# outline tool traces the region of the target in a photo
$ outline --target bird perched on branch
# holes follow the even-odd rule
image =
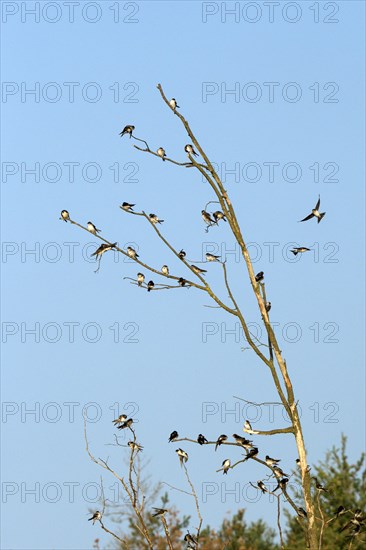
[[[163,274],[168,276],[169,274],[169,269],[167,265],[163,265],[161,269],[161,271]]]
[[[183,287],[185,286],[187,282],[184,278],[180,277],[178,280],[178,282],[179,286]]]
[[[96,511],[88,520],[88,521],[92,521],[94,526],[96,521],[100,521],[102,517],[100,511]]]
[[[307,517],[307,513],[302,507],[298,507],[297,510],[298,515],[301,517],[305,518]]]
[[[216,452],[218,446],[219,446],[228,439],[227,435],[223,434],[219,436],[216,442],[215,449]]]
[[[322,219],[325,215],[326,214],[325,212],[321,213],[319,212],[320,204],[320,196],[319,194],[319,198],[316,204],[315,208],[313,208],[311,214],[310,214],[300,221],[301,222],[303,222],[309,220],[314,217],[318,218],[317,219],[318,225]]]
[[[243,431],[247,433],[255,435],[255,434],[259,434],[259,431],[257,431],[253,430],[250,422],[248,421],[250,420],[246,420],[244,424]]]
[[[314,482],[315,480],[316,489],[320,492],[329,492],[324,486],[319,483],[316,477],[313,477]]]
[[[215,211],[213,214],[214,219],[217,224],[219,222],[217,221],[224,220],[226,223],[227,221],[227,220],[223,212],[219,211]]]
[[[264,277],[264,272],[262,271],[258,273],[255,277],[256,282],[260,282],[263,281]]]
[[[272,466],[276,465],[281,461],[280,459],[276,459],[272,458],[267,455],[266,454],[265,461],[268,466]]]
[[[123,202],[121,206],[120,204],[120,208],[126,211],[130,211],[133,212],[133,208],[135,205],[136,204],[131,204],[127,202]]]
[[[128,444],[129,447],[134,451],[138,452],[143,450],[143,447],[137,443],[133,441],[129,441]]]
[[[149,218],[151,222],[151,223],[155,224],[159,223],[160,224],[164,222],[164,220],[159,219],[157,215],[152,213],[150,215],[149,213]]]
[[[184,541],[188,543],[188,544],[187,548],[192,549],[196,549],[196,548],[198,544],[197,540],[188,532],[190,531],[188,531],[184,538]]]
[[[225,459],[222,464],[223,470],[223,474],[227,474],[229,469],[230,469],[231,463],[230,459]]]
[[[265,492],[269,492],[268,491],[264,483],[260,480],[261,481],[257,481],[257,485],[260,490],[261,490],[262,494],[267,493]]]
[[[96,227],[93,223],[89,221],[87,224],[87,230],[93,234],[95,235],[100,232],[101,232],[101,230],[96,228]]]
[[[127,419],[127,415],[123,414],[122,414],[117,417],[117,418],[112,421],[113,422],[115,426],[119,424],[124,423]]]
[[[177,431],[175,430],[170,434],[169,438],[169,442],[171,442],[178,438],[179,436]]]
[[[135,126],[131,125],[126,125],[120,133],[119,135],[122,137],[126,134],[130,136],[131,139],[132,135],[132,134],[135,128]]]
[[[190,154],[194,156],[198,156],[198,155],[191,144],[186,144],[184,150],[185,148],[185,152],[189,155]]]
[[[129,418],[129,419],[122,423],[117,429],[122,430],[128,428],[130,428],[133,423],[133,419],[131,418]]]
[[[211,217],[211,216],[207,211],[203,210],[201,211],[202,217],[203,219],[206,224],[210,226],[216,223]]]
[[[194,265],[191,265],[192,270],[197,274],[202,274],[207,273],[207,270],[202,269]]]
[[[142,285],[145,280],[145,275],[143,273],[139,272],[137,275],[137,280],[138,286],[142,286]]]
[[[208,440],[201,434],[199,434],[197,438],[197,442],[201,445],[208,443]]]
[[[91,254],[91,257],[96,256],[96,258],[99,257],[103,256],[101,255],[110,250],[111,250],[117,246],[117,242],[116,242],[112,244],[104,243],[102,243],[96,251]]]
[[[163,515],[169,511],[166,509],[153,507],[154,510],[156,510],[156,512],[152,514],[152,517],[156,517],[160,515]]]
[[[62,220],[66,222],[70,219],[69,212],[67,210],[63,210],[62,209],[61,214],[60,220]]]
[[[245,438],[240,436],[237,434],[233,434],[233,438],[235,439],[237,443],[247,449],[253,448],[253,442]]]
[[[166,154],[165,150],[161,147],[159,147],[157,151],[158,156],[162,158],[163,161],[165,161]]]
[[[267,301],[265,305],[265,308],[268,313],[271,309],[271,302]]]
[[[178,450],[177,448],[175,452],[179,455],[178,456],[180,461],[181,467],[185,461],[185,464],[188,460],[188,454],[183,450],[179,448]]]
[[[217,256],[210,253],[206,253],[206,259],[208,262],[219,261],[220,261],[220,256]]]
[[[184,259],[186,257],[186,253],[182,248],[179,253],[178,254],[178,255],[180,259]]]
[[[135,259],[139,257],[139,256],[135,250],[131,247],[129,245],[127,248],[127,253],[130,258]]]
[[[154,287],[155,286],[153,281],[151,280],[150,280],[147,285],[147,291],[150,292]]]
[[[169,101],[169,104],[172,108],[174,111],[178,108],[180,108],[177,104],[176,100],[177,99],[173,98]]]

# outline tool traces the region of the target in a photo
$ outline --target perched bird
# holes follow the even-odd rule
[[[289,479],[290,478],[285,477],[283,478],[278,480],[278,483],[276,487],[273,491],[274,493],[278,488],[282,488],[280,489],[284,490],[286,489],[286,484],[288,483]]]
[[[173,108],[171,109],[176,110],[177,108],[181,108],[177,105],[176,99],[174,98],[173,98],[169,101],[169,105]]]
[[[127,253],[130,258],[135,259],[139,257],[139,256],[135,250],[131,247],[129,247],[131,246],[127,247]]]
[[[145,275],[143,273],[140,272],[137,274],[137,278],[138,286],[142,286],[142,285],[145,280]]]
[[[220,256],[217,256],[210,253],[206,253],[206,259],[208,262],[219,261],[220,261]]]
[[[130,211],[133,212],[133,208],[135,205],[136,204],[132,204],[125,202],[124,201],[120,207],[122,209],[126,211]]]
[[[302,507],[298,507],[297,512],[299,516],[305,518],[307,517],[307,513]]]
[[[284,473],[282,469],[279,467],[275,465],[274,467],[273,465],[273,470],[274,474],[276,477],[277,478],[289,477],[289,474]]]
[[[268,313],[271,309],[271,302],[267,301],[265,305],[265,308]]]
[[[269,492],[268,491],[264,483],[260,480],[261,481],[257,481],[257,485],[260,490],[261,490],[262,494],[267,493],[265,492]]]
[[[192,270],[197,274],[202,274],[207,273],[207,270],[202,269],[194,265],[191,265]]]
[[[130,135],[130,139],[135,128],[136,127],[132,125],[128,125],[123,128],[119,135],[122,137],[123,135],[128,134]]]
[[[93,234],[95,235],[101,231],[102,230],[97,229],[95,225],[91,222],[89,221],[87,224],[87,230]]]
[[[184,541],[188,543],[188,548],[196,548],[196,547],[198,543],[196,539],[188,532],[190,531],[188,531],[184,538]],[[193,545],[195,546],[190,546]]]
[[[195,151],[192,145],[190,144],[185,145],[185,149],[184,147],[186,153],[189,154],[196,156],[198,156],[198,155]]]
[[[182,466],[185,461],[185,464],[188,460],[188,454],[183,450],[179,448],[178,450],[177,448],[175,452],[178,454],[181,466]]]
[[[319,483],[316,477],[313,477],[314,480],[316,485],[316,489],[320,492],[329,492],[324,486]]]
[[[305,247],[298,247],[296,248],[291,249],[291,251],[295,256],[300,253],[303,253],[311,250]]]
[[[217,223],[212,219],[210,214],[204,210],[201,211],[202,217],[203,219],[206,224],[211,225]]]
[[[201,434],[199,434],[197,438],[197,442],[201,445],[208,443],[208,440]]]
[[[223,474],[227,474],[229,469],[230,469],[231,463],[230,459],[225,459],[222,464],[223,470]]]
[[[133,419],[131,418],[130,418],[129,419],[125,421],[119,426],[118,427],[119,430],[125,429],[126,428],[130,428],[133,423]]]
[[[182,248],[181,250],[178,254],[178,255],[180,259],[184,259],[186,257],[186,253]]]
[[[246,420],[244,424],[243,431],[250,434],[255,435],[255,434],[259,434],[259,432],[252,429],[251,422],[250,424],[249,420]]]
[[[157,151],[158,156],[160,156],[164,162],[165,160],[166,154],[165,150],[161,147],[159,147],[159,149]]]
[[[157,215],[152,213],[149,214],[149,218],[151,222],[151,223],[155,224],[159,223],[160,224],[164,222],[164,220],[159,219]]]
[[[117,417],[117,418],[112,421],[113,422],[115,426],[124,422],[127,420],[127,415],[123,414],[122,414]]]
[[[255,277],[256,282],[261,282],[264,278],[264,272],[262,271],[258,273]]]
[[[216,452],[218,446],[219,446],[225,441],[228,439],[227,435],[223,434],[219,436],[216,442],[215,449]]]
[[[340,505],[337,509],[335,514],[337,519],[340,515],[343,515],[346,511],[347,510],[343,507],[345,506]]]
[[[300,221],[301,222],[303,222],[309,220],[314,217],[316,217],[319,224],[326,213],[325,212],[321,213],[319,212],[320,204],[320,196],[319,194],[319,198],[314,209],[313,208],[311,213],[312,214],[310,214]]]
[[[180,277],[178,280],[178,282],[179,286],[183,287],[185,286],[187,282],[184,278]]]
[[[150,280],[147,285],[147,291],[150,292],[154,287],[155,286],[153,281],[151,280]]]
[[[256,456],[257,455],[259,451],[257,447],[252,447],[254,448],[250,449],[246,456],[244,460],[245,461]]]
[[[134,451],[138,452],[143,450],[143,447],[137,443],[133,441],[129,441],[128,444],[132,451]]]
[[[169,275],[169,269],[167,265],[163,265],[161,269],[161,272],[165,275]]]
[[[100,512],[101,511],[96,511],[88,520],[88,521],[92,521],[94,526],[96,521],[100,521],[102,516]]]
[[[156,510],[156,512],[152,514],[152,517],[156,517],[160,515],[163,515],[169,511],[166,509],[153,507],[154,510]]]
[[[178,432],[174,430],[170,435],[169,438],[169,442],[171,442],[178,438],[179,437]]]
[[[226,222],[227,220],[223,212],[219,211],[215,211],[213,214],[214,219],[216,223],[221,220],[224,220]]]
[[[62,210],[61,212],[61,216],[60,219],[64,220],[66,222],[70,219],[69,212],[66,210]]]
[[[235,439],[237,443],[247,449],[253,448],[252,441],[240,436],[237,434],[233,434],[233,438]]]
[[[100,257],[106,252],[112,249],[117,246],[117,242],[112,244],[102,243],[99,247],[95,252],[91,254],[91,257],[95,256],[97,257],[99,256]]]
[[[300,458],[296,459],[296,463],[299,468],[301,464],[300,462],[300,459],[298,459]],[[306,470],[308,472],[310,472],[311,468],[308,464]]]
[[[268,466],[272,466],[277,465],[280,461],[280,459],[276,459],[272,458],[267,455],[266,454],[265,461]]]

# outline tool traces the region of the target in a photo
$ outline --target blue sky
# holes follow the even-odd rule
[[[188,276],[141,218],[125,215],[117,206],[126,200],[165,219],[162,233],[197,263],[208,248],[225,257],[234,288],[254,332],[261,323],[243,264],[239,263],[232,236],[224,223],[205,234],[200,212],[213,196],[198,174],[136,151],[129,139],[117,136],[124,124],[135,124],[137,136],[147,139],[153,149],[163,146],[171,157],[184,162],[185,130],[160,99],[156,86],[160,81],[168,97],[174,96],[210,158],[226,174],[226,182],[257,271],[263,270],[277,332],[302,410],[303,425],[311,464],[322,459],[327,448],[339,443],[341,432],[348,434],[350,460],[356,460],[364,447],[364,314],[363,310],[364,240],[364,3],[358,2],[280,3],[271,16],[263,2],[241,3],[237,18],[224,12],[235,3],[195,2],[119,2],[108,1],[76,5],[73,18],[64,3],[2,2],[2,11],[2,334],[2,473],[3,485],[2,548],[89,549],[95,536],[108,540],[86,521],[102,472],[108,499],[113,497],[113,481],[87,459],[83,437],[82,409],[87,407],[89,440],[97,456],[108,457],[120,469],[124,458],[107,444],[113,442],[112,419],[117,410],[134,412],[151,479],[186,488],[174,449],[166,440],[173,429],[186,436],[240,433],[247,416],[262,429],[287,424],[276,407],[273,421],[268,407],[259,412],[232,396],[255,402],[277,401],[268,374],[242,340],[233,320],[193,289],[146,294],[122,278],[135,276],[138,268],[111,253],[104,256],[99,274],[88,258],[97,239],[58,219],[63,207],[80,223],[93,221],[108,240],[137,245],[142,258],[158,267],[167,262],[173,274]],[[214,472],[232,452],[187,446],[190,470],[202,501],[209,482],[217,491],[201,504],[205,523],[217,525],[225,513],[246,506],[248,519],[264,518],[274,525],[273,505],[263,498],[254,504],[245,501],[247,483],[264,475],[255,463],[233,471],[222,487],[222,476]],[[290,437],[255,441],[265,454],[282,457],[285,470],[293,466],[297,451]],[[313,208],[319,193],[326,216],[322,222],[296,223]],[[209,265],[207,279],[225,299],[220,265]],[[185,494],[169,491],[171,500],[184,512],[194,514],[193,504]],[[287,251],[293,242],[313,249],[296,262]],[[234,488],[238,497],[224,493]]]

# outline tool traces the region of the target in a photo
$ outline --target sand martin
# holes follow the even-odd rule
[[[208,262],[219,261],[220,261],[220,256],[217,256],[210,253],[206,253],[206,259]]]
[[[163,161],[165,161],[166,154],[165,150],[161,147],[159,147],[159,149],[157,151],[158,156],[162,158]]]
[[[137,274],[137,278],[138,286],[142,286],[142,285],[145,280],[145,275],[143,273],[140,272]]]
[[[246,420],[244,424],[243,431],[252,435],[259,434],[259,432],[252,429],[251,422],[250,424],[249,420]]]
[[[91,257],[96,256],[96,258],[100,257],[106,252],[116,247],[117,246],[117,242],[112,244],[102,243],[99,247],[95,252],[91,254]]]
[[[178,432],[174,430],[170,435],[169,438],[169,442],[171,442],[178,438],[179,437]]]
[[[149,218],[151,222],[151,223],[155,224],[159,223],[160,224],[164,222],[164,220],[159,219],[157,215],[152,213],[149,214]]]
[[[186,144],[184,150],[185,148],[185,152],[189,155],[189,154],[194,156],[198,156],[198,155],[191,144]]]
[[[227,435],[223,434],[219,436],[216,442],[215,449],[216,452],[218,446],[219,446],[228,439]]]
[[[265,305],[265,308],[268,313],[271,309],[271,302],[267,301]]]
[[[182,248],[179,253],[178,254],[178,255],[180,259],[184,259],[186,257],[186,253]]]
[[[178,108],[180,108],[177,104],[176,100],[177,99],[173,98],[169,101],[169,104],[174,111]]]
[[[92,521],[94,526],[96,521],[100,521],[102,517],[101,513],[98,511],[96,511],[88,520],[88,521]]]
[[[259,451],[257,447],[252,447],[254,448],[250,449],[246,456],[244,460],[245,461],[256,456],[257,455]]]
[[[118,425],[117,429],[122,430],[128,428],[130,428],[133,423],[133,419],[131,418],[130,418],[124,422],[119,426]]]
[[[258,273],[255,277],[256,282],[260,282],[263,281],[264,277],[264,272],[262,271]]]
[[[183,450],[179,448],[178,450],[177,448],[175,452],[178,454],[181,466],[183,465],[183,463],[188,461],[188,454]]]
[[[297,247],[292,249],[291,250],[291,251],[295,256],[300,253],[304,253],[308,251],[310,251],[311,250],[305,247]]]
[[[194,273],[198,274],[202,274],[207,273],[207,270],[202,269],[194,265],[191,265],[191,267],[194,272]]]
[[[117,418],[112,421],[113,422],[115,426],[124,422],[127,420],[127,415],[123,414],[122,414],[117,417]]]
[[[133,208],[135,205],[136,204],[131,204],[127,202],[123,202],[121,206],[120,204],[120,208],[126,211],[130,211],[132,212],[134,211]]]
[[[320,195],[319,198],[314,209],[312,209],[312,212],[308,216],[301,220],[299,221],[302,222],[309,220],[314,217],[316,217],[319,224],[326,213],[325,212],[321,213],[319,212],[320,204]]]
[[[197,442],[201,445],[208,443],[208,440],[201,434],[199,434],[197,438]]]
[[[169,269],[167,265],[163,265],[161,269],[161,271],[163,274],[168,276],[169,274]]]
[[[131,246],[127,247],[127,254],[130,258],[135,259],[139,257],[139,256],[135,250],[131,247],[129,247]]]
[[[223,474],[227,474],[229,469],[230,469],[231,463],[230,459],[225,459],[222,464],[223,470]]]
[[[245,438],[240,436],[237,434],[233,434],[233,438],[235,439],[237,444],[242,446],[247,449],[253,448],[253,442]]]
[[[211,217],[211,216],[207,211],[203,210],[202,209],[201,214],[203,219],[205,223],[209,225],[210,226],[216,223]]]
[[[266,454],[265,461],[268,466],[273,466],[277,465],[280,461],[280,459],[276,459],[272,458],[267,455]]]
[[[166,509],[153,507],[153,510],[156,510],[156,512],[152,514],[152,517],[156,517],[160,515],[163,515],[169,511]]]
[[[214,219],[216,223],[222,219],[223,220],[226,222],[227,220],[223,212],[219,211],[215,211],[213,214]]]
[[[261,481],[257,481],[257,485],[260,490],[261,490],[262,494],[267,493],[265,492],[269,492],[268,491],[264,483],[260,480]]]
[[[153,281],[151,280],[150,280],[147,285],[147,291],[150,292],[154,287],[155,286]]]
[[[60,219],[64,220],[66,222],[70,219],[69,212],[66,210],[62,210],[61,212],[61,216]]]
[[[143,447],[137,443],[133,441],[129,441],[128,444],[132,451],[134,451],[138,452],[143,450]]]
[[[101,230],[96,228],[96,227],[93,223],[89,221],[87,224],[87,230],[93,234],[95,235],[100,232],[101,232]]]
[[[184,278],[180,277],[178,280],[178,282],[179,286],[183,287],[185,286],[187,282]]]

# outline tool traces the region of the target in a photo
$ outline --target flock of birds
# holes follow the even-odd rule
[[[281,459],[273,458],[266,454],[264,461],[259,460],[272,470],[271,476],[275,478],[277,485],[273,490],[269,489],[263,480],[258,480],[255,486],[252,482],[251,485],[263,493],[275,494],[279,488],[286,495],[287,485],[291,477],[291,475],[284,472],[279,466]],[[344,515],[349,514],[349,519],[339,530],[339,532],[349,531],[351,539],[359,534],[366,519],[361,509],[350,510],[340,505],[328,523]],[[114,426],[121,430],[129,428],[134,436],[134,441],[130,440],[127,444],[133,453],[141,452],[144,448],[135,441],[135,434],[132,428],[133,418],[128,418],[126,414],[122,414],[112,421]],[[238,462],[244,462],[250,459],[257,459],[260,450],[253,443],[253,441],[234,433],[232,436],[236,445],[246,450],[245,458]],[[209,441],[202,433],[197,436],[196,442],[200,445],[210,444],[215,445],[215,452],[222,445],[229,441],[227,434],[221,434],[215,441]],[[188,532],[183,539],[187,544],[187,548],[196,549],[198,544],[196,538]],[[238,463],[232,464],[230,459],[226,458],[222,463],[221,467],[217,472],[221,471],[227,475],[230,469],[234,468]],[[185,465],[189,458],[188,453],[179,447],[176,451],[181,466]],[[243,427],[243,431],[247,434],[252,435],[258,435],[261,431],[254,430],[249,420],[246,420]],[[312,476],[317,493],[331,493],[328,489],[321,484],[315,476]],[[164,516],[170,510],[163,508],[159,508],[153,507],[154,512],[151,512],[152,517]],[[179,433],[175,430],[171,432],[168,440],[169,444],[179,441]],[[102,520],[102,515],[100,511],[95,511],[88,520],[94,522]],[[297,513],[300,518],[307,518],[307,512],[301,507],[297,507]],[[300,466],[300,460],[296,458],[296,464]]]

